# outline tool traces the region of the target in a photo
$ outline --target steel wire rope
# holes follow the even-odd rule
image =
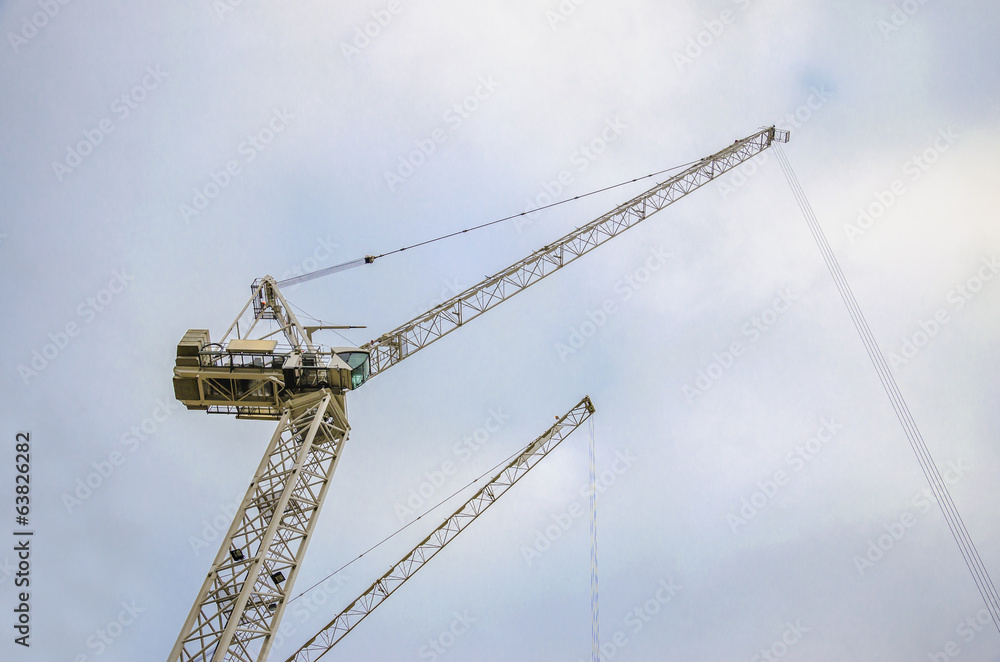
[[[824,236],[820,247],[825,259],[833,260],[831,270],[836,284],[841,293],[873,364],[921,467],[957,544],[980,592],[984,591],[984,578],[989,579],[982,563],[976,564],[969,557],[978,556],[978,552],[950,495],[945,483],[930,454],[887,366],[866,320]],[[802,209],[807,209],[813,220],[818,223],[796,178],[793,192]],[[985,592],[995,594],[995,588],[991,593],[987,588]],[[984,593],[987,604],[992,606]]]
[[[646,179],[658,176],[677,169],[684,168],[701,161],[697,160],[662,170],[598,189],[570,198],[548,204],[534,209],[484,223],[462,230],[453,232],[437,237],[374,256],[375,259],[446,239],[454,236],[483,228],[570,202],[587,197]]]
[[[776,154],[783,172],[852,320],[921,468],[977,587],[988,608],[996,628],[1000,632],[1000,598],[963,519],[900,391],[861,309],[797,178],[780,145],[775,143]]]
[[[473,231],[477,230],[584,198],[640,181],[693,165],[702,160],[697,160],[665,169],[601,188],[576,196],[558,201],[529,210],[490,221],[461,230],[455,231],[393,250],[375,255],[370,255],[332,266],[306,273],[276,282],[280,286],[286,286],[300,283],[333,273],[372,263],[379,258],[399,253]]]
[[[597,548],[597,503],[596,474],[595,431],[594,416],[589,419],[590,442],[589,447],[590,516],[591,552],[591,598],[592,632],[592,662],[600,662],[601,657],[600,648],[598,567]]]
[[[852,316],[858,316],[855,322],[866,348],[920,464],[921,468],[937,499],[950,529],[958,544],[968,568],[988,605],[992,607],[996,601],[996,592],[980,559],[977,564],[978,553],[943,479],[905,403],[877,345],[864,316],[824,236],[820,247],[825,259],[833,259],[831,271]],[[793,188],[796,198],[807,217],[819,225],[796,178]],[[993,604],[987,595],[993,598]]]
[[[307,319],[317,322],[321,325],[328,325],[328,322],[319,319],[307,313],[304,309],[288,301],[289,306],[297,310]],[[335,329],[325,329],[332,331],[348,343],[352,347],[355,343]]]

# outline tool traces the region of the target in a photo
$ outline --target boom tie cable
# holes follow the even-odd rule
[[[376,259],[433,243],[459,235],[514,219],[620,187],[698,163],[698,160],[675,166],[598,189],[573,197],[551,203],[534,209],[511,215],[461,230],[449,233],[377,255],[371,255],[303,274],[277,282],[278,286],[285,287],[367,264],[373,263]]]
[[[891,372],[820,225],[780,145],[774,143],[777,157],[789,185],[816,242],[890,401],[956,542],[991,615],[996,628],[1000,633],[1000,597],[944,481],[942,476],[928,449]]]
[[[591,561],[591,597],[592,619],[592,662],[600,662],[599,611],[598,573],[597,554],[597,501],[595,447],[594,418],[591,416],[589,423],[590,438],[589,453],[590,507]]]

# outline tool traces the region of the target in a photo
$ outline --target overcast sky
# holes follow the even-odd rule
[[[1000,5],[986,0],[941,2],[743,0],[285,3],[239,0],[157,3],[19,0],[0,3],[0,272],[3,278],[3,508],[13,533],[15,434],[31,438],[31,649],[14,645],[15,537],[0,547],[4,660],[166,660],[274,425],[186,411],[172,397],[175,346],[189,327],[222,335],[264,273],[280,277],[396,248],[706,156],[768,124],[792,130],[784,149],[824,229],[986,565],[1000,578],[998,334],[1000,330],[1000,166]],[[598,519],[601,625],[606,660],[758,660],[829,661],[1000,660],[997,632],[917,463],[772,152],[767,151],[349,395],[352,431],[295,588],[310,586],[416,516],[406,512],[422,489],[436,502],[526,444],[587,394],[594,400],[598,473],[603,476]],[[581,429],[344,640],[327,660],[586,660],[590,654],[590,545],[585,516],[588,432]],[[291,303],[325,322],[368,326],[324,342],[362,344],[644,190],[648,180],[289,289]],[[438,515],[419,522],[290,607],[271,659],[284,659],[431,529]],[[477,437],[486,443],[466,453],[461,442]],[[425,485],[453,465],[441,486]]]

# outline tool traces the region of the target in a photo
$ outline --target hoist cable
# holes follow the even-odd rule
[[[880,349],[846,279],[823,231],[780,145],[774,145],[779,163],[855,326],[924,474],[981,595],[986,603],[998,631],[1000,631],[1000,597],[958,510],[939,470],[928,449]]]
[[[589,447],[590,512],[591,556],[591,599],[592,621],[592,662],[600,662],[599,611],[598,569],[597,552],[597,501],[594,416],[589,421],[590,442]]]

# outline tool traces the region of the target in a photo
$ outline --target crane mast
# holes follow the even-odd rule
[[[343,397],[326,390],[296,397],[290,400],[222,545],[171,654],[170,660],[264,660],[291,591],[298,566],[304,554],[348,433]]]
[[[544,433],[529,444],[503,469],[429,535],[334,618],[287,660],[287,662],[314,662],[318,660],[430,560],[490,506],[590,417],[596,411],[588,395],[584,398]]]
[[[279,422],[277,428],[168,658],[168,662],[258,662],[266,660],[349,431],[345,406],[346,393],[561,268],[653,214],[768,148],[774,142],[788,142],[789,133],[771,126],[750,135],[697,162],[676,175],[423,314],[359,348],[326,348],[313,344],[310,329],[299,324],[273,278],[267,276],[252,283],[250,299],[219,342],[211,342],[207,329],[190,329],[178,345],[173,381],[176,397],[190,409]],[[264,332],[264,320],[277,324],[277,330]],[[271,338],[279,333],[286,343]]]

